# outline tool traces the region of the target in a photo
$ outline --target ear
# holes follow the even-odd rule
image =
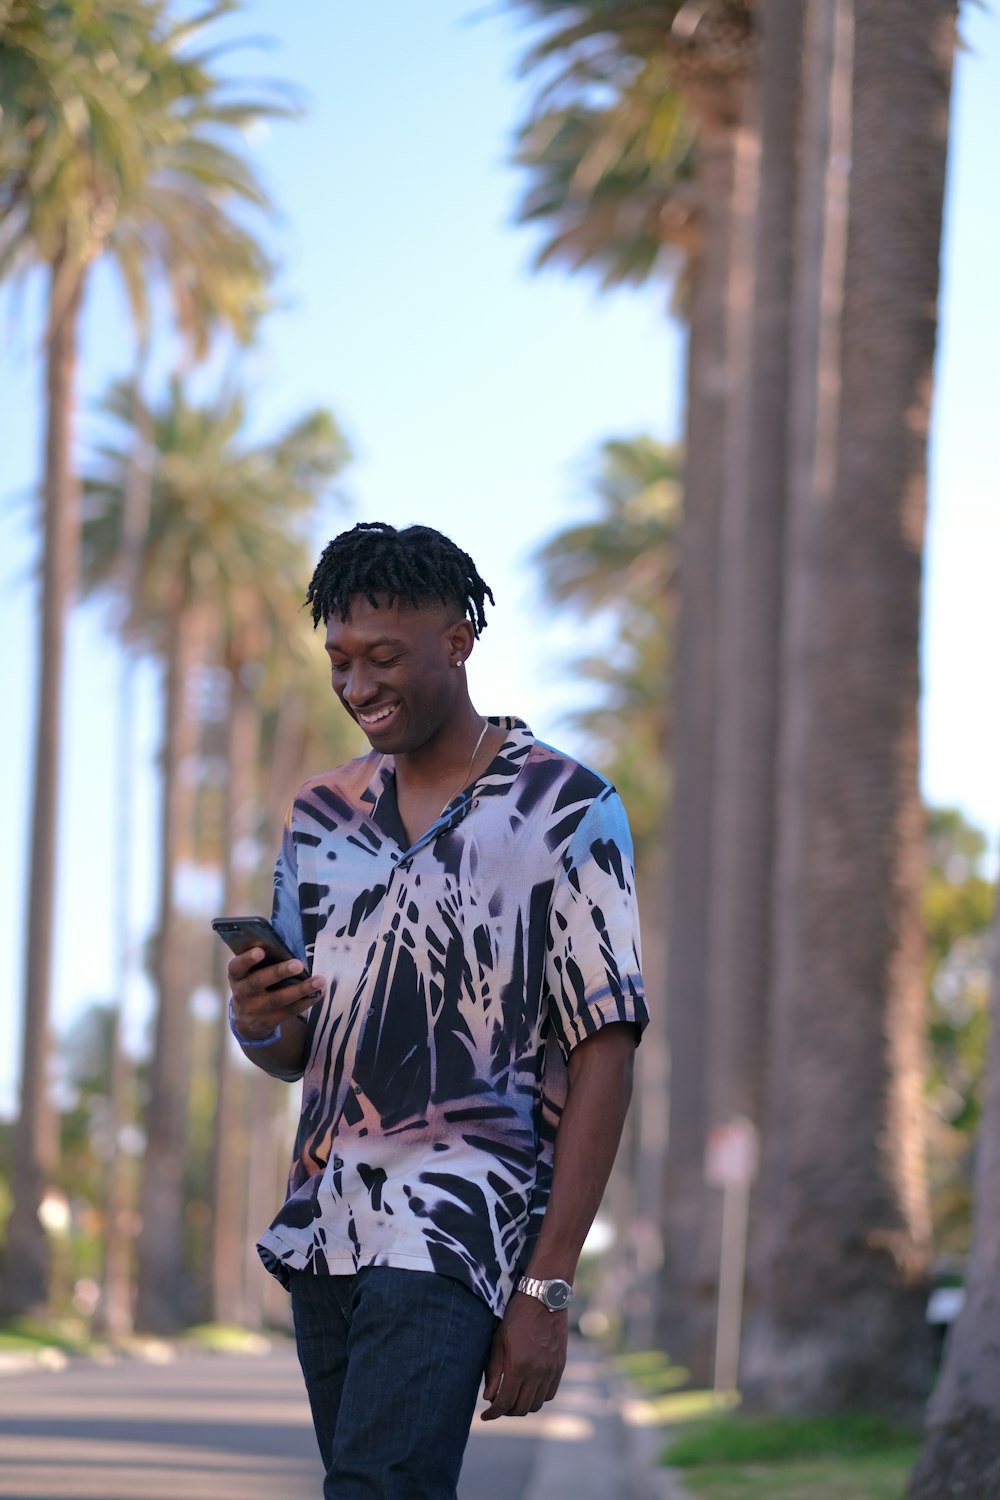
[[[471,622],[466,618],[449,625],[445,637],[450,666],[460,668],[470,655],[475,643],[475,633]]]

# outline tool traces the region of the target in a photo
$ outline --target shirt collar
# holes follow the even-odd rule
[[[534,743],[534,736],[529,726],[521,719],[511,716],[488,716],[489,723],[506,731],[504,740],[490,763],[479,777],[452,800],[428,829],[406,852],[410,855],[447,829],[455,826],[467,815],[478,798],[505,794],[514,784]],[[371,817],[395,772],[394,757],[373,752],[371,771],[360,799],[365,816]]]

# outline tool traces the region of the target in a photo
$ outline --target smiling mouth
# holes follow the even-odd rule
[[[388,720],[396,711],[397,705],[393,704],[368,713],[355,709],[355,713],[358,721],[365,730],[378,727]]]

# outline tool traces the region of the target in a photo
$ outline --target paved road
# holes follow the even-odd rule
[[[104,1367],[75,1361],[66,1370],[9,1374],[0,1380],[0,1495],[7,1500],[319,1500],[321,1479],[309,1414],[294,1353],[283,1346],[262,1357],[188,1355],[166,1365],[126,1362]],[[468,1449],[460,1500],[524,1500],[544,1425],[532,1418],[533,1427],[509,1422],[478,1426]]]
[[[186,1355],[162,1365],[126,1361],[106,1366],[77,1361],[62,1370],[9,1373],[0,1378],[0,1496],[7,1500],[320,1500],[321,1475],[300,1374],[291,1345],[280,1344],[262,1357]],[[541,1413],[523,1419],[473,1424],[458,1500],[635,1500],[623,1426],[597,1353],[575,1341],[558,1398]]]

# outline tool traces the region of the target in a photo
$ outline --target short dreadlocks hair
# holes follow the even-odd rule
[[[415,608],[432,601],[456,605],[472,623],[477,638],[486,626],[484,601],[496,602],[470,556],[437,529],[415,524],[401,530],[382,522],[361,523],[331,540],[323,551],[306,594],[314,627],[333,616],[346,620],[352,599],[362,594],[375,607],[379,596],[403,600]]]

